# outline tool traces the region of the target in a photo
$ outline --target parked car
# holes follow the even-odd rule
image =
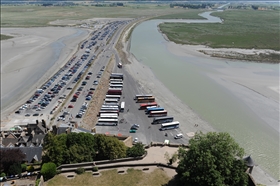
[[[68,104],[68,108],[74,108],[74,106],[70,104],[69,106]]]
[[[130,133],[136,133],[136,130],[131,129],[129,132]]]
[[[179,139],[183,137],[183,134],[179,133],[180,134],[176,134],[174,137],[175,139]]]

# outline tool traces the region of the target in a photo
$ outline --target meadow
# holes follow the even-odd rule
[[[279,20],[279,12],[272,10],[261,11],[253,10],[228,10],[221,12],[215,12],[211,14],[214,16],[218,16],[225,21],[221,24],[217,23],[209,24],[195,24],[173,23],[165,23],[160,25],[161,31],[166,34],[169,39],[170,40],[180,44],[191,44],[195,45],[199,44],[206,45],[213,48],[222,48],[263,49],[270,49],[279,51],[280,47],[279,43],[280,39]]]
[[[147,173],[140,170],[134,169],[128,169],[126,174],[118,174],[116,169],[112,170],[104,171],[101,172],[101,176],[97,177],[92,176],[92,173],[87,172],[83,174],[75,176],[75,178],[71,179],[67,179],[65,176],[59,175],[56,176],[43,185],[52,186],[80,185],[87,186],[100,186],[98,185],[107,186],[113,186],[111,185],[118,186],[147,186],[151,185],[156,186],[167,186],[176,185],[174,180],[167,176],[167,174],[161,169],[157,168],[153,172]]]
[[[82,5],[72,6],[57,6],[47,7],[31,5],[13,6],[1,6],[1,27],[32,27],[49,26],[49,21],[62,20],[81,20],[93,18],[132,18],[147,17],[151,17],[169,14],[182,13],[186,12],[189,10],[169,8],[169,4],[162,4],[158,5],[150,4],[127,4],[122,7],[107,7],[86,6]]]

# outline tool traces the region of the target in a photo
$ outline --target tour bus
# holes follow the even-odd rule
[[[121,102],[120,108],[120,112],[124,112],[125,104],[125,102]]]
[[[134,99],[137,100],[138,98],[145,97],[153,97],[153,95],[151,94],[145,94],[147,95],[142,94],[140,95],[136,95]]]
[[[151,111],[162,111],[165,109],[161,107],[154,107],[152,108],[148,108],[145,110],[146,114],[150,114]]]
[[[107,98],[103,101],[107,102],[118,103],[119,101],[119,99],[109,98]]]
[[[122,90],[123,86],[123,85],[112,84],[108,85],[111,87],[109,88],[121,88]]]
[[[179,122],[177,121],[175,121],[173,122],[161,124],[161,127],[160,130],[164,131],[162,130],[167,130],[179,128]]]
[[[117,110],[108,110],[104,109],[106,110],[100,110],[99,112],[99,116],[102,114],[115,114],[119,115],[119,111]]]
[[[151,111],[149,115],[149,117],[154,117],[167,116],[167,110],[163,110],[161,111]]]
[[[100,117],[111,116],[118,116],[118,114],[116,113],[102,113],[98,116]]]
[[[98,119],[97,125],[103,125],[110,126],[114,126],[118,125],[118,119]]]
[[[122,79],[123,81],[123,74],[121,73],[113,73],[110,75],[110,79]]]
[[[114,81],[110,81],[110,84],[114,84],[115,86],[115,84],[118,85],[123,85],[123,82],[121,81],[116,81],[112,80]]]
[[[145,109],[150,106],[157,106],[157,103],[155,102],[151,102],[153,103],[148,103],[140,104],[139,110],[141,110]]]
[[[104,102],[103,105],[112,106],[118,106],[119,108],[119,104],[118,103],[114,103],[110,102],[111,103],[107,102]]]
[[[152,124],[157,124],[166,123],[173,122],[173,119],[175,119],[171,116],[165,116],[161,117],[155,117],[153,120]]]
[[[110,79],[110,83],[123,83],[123,80],[119,79]]]
[[[139,103],[145,103],[154,102],[155,101],[155,97],[140,97],[142,98],[138,98],[136,102]]]
[[[147,107],[146,108],[146,109],[158,107],[159,106],[149,106]]]
[[[101,107],[100,111],[101,109],[101,111],[104,110],[110,111],[108,110],[112,111],[110,110],[115,111],[113,110],[118,111],[119,111],[119,110],[118,106],[117,108],[115,107],[111,108],[113,107]]]
[[[118,116],[112,115],[114,116],[106,115],[102,115],[98,118],[103,119],[118,119]]]
[[[101,109],[102,108],[119,108],[119,106],[117,105],[102,105]]]
[[[116,99],[120,100],[121,99],[121,95],[106,95],[106,99]]]

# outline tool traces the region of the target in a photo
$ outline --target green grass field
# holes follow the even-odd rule
[[[0,40],[6,40],[14,37],[11,36],[7,36],[7,35],[0,34]]]
[[[30,27],[49,26],[48,23],[57,19],[62,20],[80,20],[92,18],[133,18],[164,15],[168,14],[172,14],[185,12],[188,10],[170,8],[168,4],[162,5],[150,5],[144,4],[138,5],[130,4],[123,7],[106,7],[84,6],[81,5],[77,6],[61,6],[47,7],[30,5],[18,6],[1,6],[1,27]]]
[[[185,10],[185,12],[181,13],[177,13],[173,14],[165,15],[157,17],[155,18],[158,19],[206,19],[202,17],[197,14],[207,11],[205,10],[195,10],[187,9],[189,10]]]
[[[280,50],[279,40],[280,42],[279,33],[280,33],[279,26],[279,11],[265,11],[243,10],[230,10],[232,11],[216,12],[212,14],[212,15],[221,17],[225,22],[222,24],[194,24],[172,23],[165,23],[160,25],[160,29],[164,32],[171,41],[182,44],[200,44],[209,46],[215,48],[234,48],[253,49],[251,48],[260,49],[267,49]]]
[[[113,186],[111,185],[118,186],[160,186],[164,185],[167,186],[176,185],[174,180],[171,180],[164,171],[160,169],[156,169],[150,173],[146,173],[140,170],[132,169],[128,169],[126,174],[118,174],[116,169],[112,170],[106,171],[101,171],[102,176],[96,177],[92,176],[92,173],[85,173],[81,175],[77,175],[74,179],[68,179],[64,176],[60,175],[55,176],[55,177],[47,182],[46,186],[66,186],[70,185],[95,186]]]

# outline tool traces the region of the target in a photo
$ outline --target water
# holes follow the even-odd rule
[[[207,121],[218,131],[225,131],[230,133],[233,137],[245,150],[247,154],[251,154],[255,162],[261,166],[266,171],[278,179],[279,175],[279,132],[273,128],[268,126],[246,103],[232,92],[213,79],[209,74],[215,75],[219,72],[215,69],[223,69],[229,64],[241,68],[258,68],[271,70],[279,78],[278,65],[238,62],[229,62],[225,63],[226,60],[220,60],[195,57],[181,57],[171,54],[166,48],[166,42],[157,29],[157,25],[163,20],[151,20],[142,23],[134,29],[132,35],[131,46],[130,50],[138,60],[151,68],[159,80],[179,98],[189,106],[203,118]],[[219,19],[212,19],[211,22],[219,21]],[[196,22],[194,19],[187,22]]]

